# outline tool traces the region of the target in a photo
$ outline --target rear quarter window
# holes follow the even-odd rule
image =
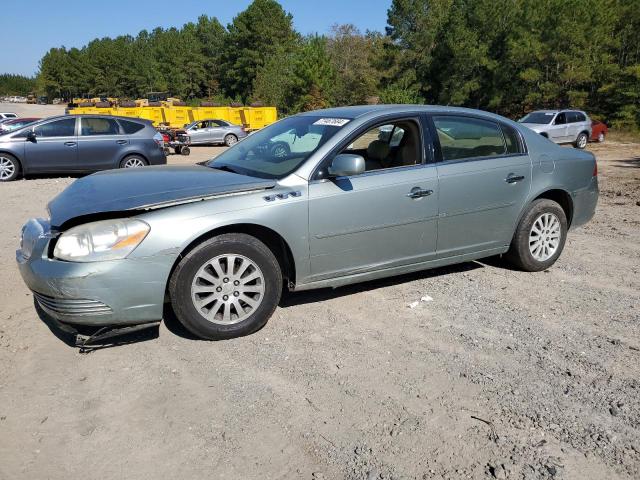
[[[133,134],[138,132],[144,129],[146,125],[140,123],[123,120],[119,120],[119,122],[121,126],[125,133],[126,134]]]

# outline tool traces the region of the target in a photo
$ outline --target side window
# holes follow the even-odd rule
[[[433,119],[438,137],[444,161],[465,159],[470,158],[502,155],[507,152],[504,138],[500,126],[493,122],[475,118],[448,116],[435,116]]]
[[[146,127],[142,124],[138,123],[124,120],[119,120],[120,124],[122,128],[126,134],[132,134],[136,133],[145,128]]]
[[[420,130],[416,122],[412,120],[403,120],[374,127],[358,137],[340,153],[350,153],[361,155],[365,160],[365,171],[369,171],[413,165],[422,163],[422,147]]]
[[[586,121],[586,117],[583,113],[579,112],[576,112],[577,120],[575,121],[580,122],[584,122]]]
[[[512,128],[502,124],[502,129],[506,143],[506,150],[507,154],[516,154],[523,153],[523,150],[521,146],[517,132]]]
[[[576,112],[567,112],[566,116],[567,120],[567,123],[575,123],[578,121],[578,117]]]
[[[120,134],[119,126],[115,120],[106,118],[82,118],[81,123],[81,135],[84,136],[112,135],[116,135]]]
[[[34,131],[37,137],[56,137],[75,136],[75,128],[76,118],[68,118],[47,123],[36,127]]]
[[[563,112],[564,113],[559,113],[556,117],[555,121],[554,122],[555,125],[563,125],[567,123],[566,116],[567,115]]]

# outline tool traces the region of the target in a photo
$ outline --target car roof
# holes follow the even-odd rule
[[[366,117],[374,117],[381,114],[415,114],[416,112],[441,113],[455,113],[486,117],[502,121],[513,122],[507,118],[490,112],[480,110],[461,107],[431,105],[415,104],[384,104],[382,105],[367,105],[351,106],[323,109],[306,112],[298,114],[304,116],[312,116],[331,117],[355,119]]]
[[[145,124],[152,124],[152,121],[150,120],[137,117],[131,117],[121,116],[102,114],[74,114],[72,115],[63,115],[53,116],[45,118],[39,119],[42,121],[48,121],[60,119],[73,118],[79,117],[80,118],[111,118],[119,120],[123,120],[132,121]]]

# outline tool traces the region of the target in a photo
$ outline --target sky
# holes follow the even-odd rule
[[[250,0],[55,0],[0,0],[0,73],[16,73],[30,76],[37,72],[39,59],[52,47],[81,47],[94,38],[127,34],[135,35],[142,29],[151,30],[156,27],[178,27],[189,21],[194,21],[202,14],[217,17],[226,26],[240,12],[250,4]],[[293,15],[294,27],[303,34],[316,33],[327,33],[332,25],[338,23],[352,23],[363,31],[368,30],[385,31],[387,11],[392,0],[278,0],[284,9]]]

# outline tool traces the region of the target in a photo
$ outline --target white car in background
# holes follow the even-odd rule
[[[547,138],[557,144],[564,144],[571,143],[577,148],[584,149],[591,137],[592,129],[592,121],[585,112],[577,110],[542,110],[531,112],[521,119],[518,122]]]
[[[10,112],[0,112],[0,120],[9,119],[13,119],[18,118],[18,115],[16,113]]]

